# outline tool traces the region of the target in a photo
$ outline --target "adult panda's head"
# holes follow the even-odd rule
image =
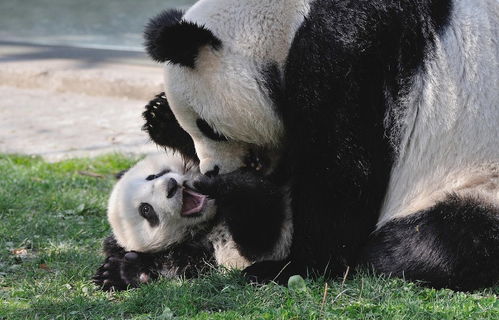
[[[290,10],[282,2],[242,1],[238,2],[202,0],[198,2],[184,14],[176,10],[168,10],[151,19],[145,30],[146,48],[149,54],[155,61],[165,62],[165,94],[172,110],[181,126],[193,139],[200,162],[200,171],[204,174],[212,172],[227,173],[247,164],[247,159],[255,155],[272,160],[279,152],[283,137],[283,127],[276,105],[280,97],[281,73],[296,25],[288,23],[288,17],[282,11]],[[273,14],[277,19],[269,21],[260,21],[261,17]]]
[[[169,152],[164,154],[149,156],[124,173],[113,189],[108,204],[108,218],[117,242],[127,251],[151,252],[158,251],[183,240],[189,235],[194,232],[205,222],[213,218],[216,211],[214,201],[196,192],[189,187],[195,178],[200,175],[197,167],[186,165],[180,155]]]

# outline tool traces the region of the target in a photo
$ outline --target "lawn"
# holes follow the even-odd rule
[[[238,273],[214,269],[209,275],[193,280],[164,280],[126,292],[106,293],[99,291],[89,280],[103,258],[100,252],[101,241],[110,232],[105,217],[106,200],[114,179],[113,174],[130,166],[137,160],[118,155],[110,155],[94,159],[79,159],[49,164],[38,158],[0,155],[0,319],[241,319],[499,319],[499,287],[471,294],[424,288],[416,284],[364,274],[351,275],[334,281],[306,281],[306,288],[290,289],[275,285],[256,287],[245,284]]]

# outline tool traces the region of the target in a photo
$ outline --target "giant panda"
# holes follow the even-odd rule
[[[146,50],[153,59],[164,64],[165,94],[177,124],[191,136],[202,173],[210,177],[223,176],[246,165],[248,157],[263,159],[260,172],[269,183],[289,187],[294,229],[291,253],[281,261],[261,261],[246,268],[245,275],[258,281],[284,282],[292,274],[336,276],[359,264],[366,265],[381,273],[422,281],[431,286],[467,290],[494,285],[499,279],[499,44],[499,2],[495,0],[426,0],[406,1],[384,0],[200,0],[187,11],[167,10],[151,19],[145,30]],[[148,128],[153,140],[164,144],[162,127],[154,125]],[[267,216],[261,223],[272,224],[272,218]]]
[[[249,181],[243,170],[224,177],[225,181],[216,183],[227,187],[234,183],[238,186],[224,190],[215,190],[211,188],[213,180],[208,183],[196,180],[199,176],[199,170],[194,161],[187,160],[185,155],[167,148],[164,152],[150,155],[123,173],[113,188],[108,203],[107,217],[112,229],[112,235],[105,239],[103,249],[106,258],[93,277],[94,283],[104,290],[120,290],[138,286],[158,277],[171,278],[181,276],[189,278],[198,276],[207,266],[216,265],[232,268],[241,268],[260,259],[278,260],[284,258],[289,250],[292,230],[291,217],[288,213],[285,194],[277,190],[271,190],[258,181]],[[251,254],[254,243],[245,247],[244,234],[232,229],[233,224],[237,226],[244,225],[253,234],[258,231],[264,238],[267,231],[270,237],[279,236],[280,240],[276,250],[269,249],[266,256]],[[282,216],[282,231],[274,230],[265,231],[258,227],[259,221],[252,219],[266,210],[281,210],[281,214],[271,213],[277,217]],[[195,185],[203,188],[204,194],[199,193]],[[258,190],[253,190],[252,185],[258,186]],[[259,194],[259,190],[264,190],[264,194]]]

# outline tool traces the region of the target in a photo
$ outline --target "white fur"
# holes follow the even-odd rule
[[[151,252],[163,250],[170,245],[183,239],[192,226],[212,218],[215,214],[216,209],[212,200],[210,200],[201,217],[186,218],[180,215],[182,208],[182,196],[181,187],[184,182],[193,180],[195,176],[200,174],[196,166],[186,171],[180,155],[168,152],[145,158],[129,170],[116,184],[111,194],[108,205],[108,218],[117,242],[127,251]],[[147,220],[140,216],[138,208],[142,202],[151,204],[159,217],[160,222],[158,226],[151,227]],[[174,178],[179,183],[179,189],[173,198],[167,199],[167,184],[170,178]],[[172,172],[150,181],[145,180],[150,174],[157,174],[167,168]]]
[[[382,225],[392,218],[407,215],[429,207],[453,193],[480,198],[484,201],[499,205],[499,2],[495,0],[456,0],[454,5],[450,26],[436,43],[436,51],[431,59],[426,62],[405,102],[407,113],[401,117],[403,121],[402,142],[396,164],[392,172],[390,183],[378,227]]]
[[[237,248],[237,245],[233,239],[228,229],[228,227],[225,223],[221,223],[213,228],[208,237],[208,238],[213,245],[215,258],[217,264],[225,267],[231,269],[242,269],[250,265],[251,263],[249,260],[242,256]]]
[[[213,32],[222,42],[222,46],[218,51],[206,46],[200,51],[195,70],[177,65],[166,64],[165,71],[166,96],[180,124],[193,138],[200,161],[200,171],[206,173],[217,165],[223,174],[242,166],[242,159],[252,145],[263,146],[272,149],[278,148],[283,134],[281,121],[272,108],[272,103],[257,80],[262,67],[271,62],[277,63],[282,70],[295,33],[309,10],[309,0],[274,0],[270,1],[252,0],[201,0],[185,13],[184,19],[204,26]],[[215,142],[205,137],[198,129],[195,122],[200,117],[210,124],[216,124],[214,129],[234,142]]]

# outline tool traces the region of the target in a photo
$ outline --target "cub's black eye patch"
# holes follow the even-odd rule
[[[141,203],[138,210],[140,215],[148,221],[152,228],[159,225],[159,218],[154,209],[150,204],[146,203]]]
[[[207,137],[212,140],[221,142],[225,141],[229,140],[224,136],[214,131],[212,127],[205,121],[202,119],[197,119],[196,124],[200,131]]]
[[[170,170],[166,169],[168,170],[164,170],[157,174],[150,175],[145,179],[148,181],[150,181],[158,178],[172,171]]]

